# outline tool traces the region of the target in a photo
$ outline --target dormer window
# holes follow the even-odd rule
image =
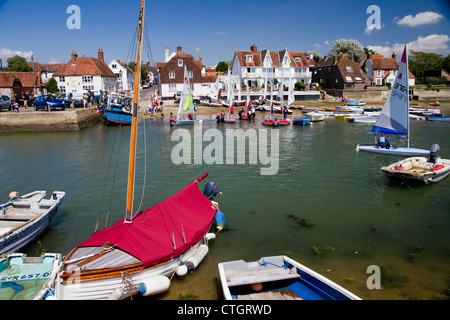
[[[294,61],[299,61],[300,62],[301,61],[301,57],[295,56],[294,59]]]
[[[183,66],[183,60],[179,59],[178,62],[178,66],[181,67]]]
[[[253,62],[253,56],[251,55],[246,55],[246,62]]]

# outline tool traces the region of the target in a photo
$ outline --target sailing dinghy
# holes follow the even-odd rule
[[[208,241],[215,238],[215,233],[208,233],[218,211],[218,204],[212,200],[220,194],[220,190],[212,181],[206,185],[204,193],[200,192],[198,185],[208,174],[205,174],[162,202],[140,212],[133,213],[134,184],[136,156],[137,111],[139,92],[139,75],[135,78],[133,113],[131,131],[126,208],[125,217],[107,228],[98,231],[71,251],[65,258],[55,280],[54,292],[46,299],[79,300],[109,299],[114,300],[128,298],[138,292],[145,296],[156,294],[168,290],[171,277],[175,275],[181,276],[196,268],[208,252]],[[138,29],[137,70],[140,70],[142,39],[145,5],[145,0],[141,0]],[[219,230],[223,228],[216,222]]]
[[[179,104],[179,108],[177,114],[176,119],[170,118],[170,125],[172,126],[187,125],[191,125],[199,122],[199,120],[196,120],[195,109],[193,106],[194,105],[192,93],[190,89],[189,79],[186,66],[185,64],[184,73],[184,78],[183,89]],[[194,114],[192,117],[192,112]]]
[[[397,147],[393,146],[389,148],[379,148],[375,145],[357,145],[356,150],[385,154],[405,156],[424,155],[429,155],[429,150],[414,148],[410,148],[409,102],[408,69],[408,63],[407,48],[405,44],[404,51],[400,63],[399,69],[393,85],[386,102],[379,117],[368,134],[379,135],[384,134],[399,137],[406,137],[407,141],[407,147]]]

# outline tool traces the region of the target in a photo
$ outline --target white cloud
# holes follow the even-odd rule
[[[322,46],[318,43],[317,43],[313,45],[315,46],[314,47],[317,49],[318,49]]]
[[[225,32],[217,31],[215,32],[214,33],[214,34],[219,35],[225,35]]]
[[[330,41],[326,40],[324,43],[326,44],[324,45],[330,45],[331,44]]]
[[[444,18],[441,14],[435,12],[427,11],[425,12],[421,12],[415,15],[416,16],[410,15],[408,15],[400,19],[397,16],[394,20],[394,22],[398,25],[406,25],[412,27],[414,27],[425,24],[433,24],[437,23]]]
[[[18,55],[27,59],[28,60],[30,60],[33,53],[32,51],[25,51],[13,50],[8,48],[4,48],[0,47],[0,58],[3,59],[9,58],[14,56],[17,55]]]
[[[383,22],[379,28],[376,28],[376,25],[373,24],[368,27],[365,28],[363,33],[367,35],[371,35],[375,30],[380,30],[384,28],[385,28],[385,24]]]
[[[197,52],[201,52],[203,50],[200,48],[195,48],[196,53]]]
[[[55,64],[60,63],[57,58],[52,57],[52,59],[51,57],[49,63],[51,64]]]
[[[450,36],[443,34],[432,34],[426,37],[420,36],[415,40],[407,43],[408,50],[420,51],[425,52],[429,52],[440,53],[445,55],[449,53],[449,48],[448,43],[450,40]],[[368,48],[372,49],[376,52],[385,56],[386,57],[390,57],[394,51],[397,53],[397,57],[401,55],[403,51],[404,45],[403,43],[396,43],[391,46],[373,46],[369,45]]]

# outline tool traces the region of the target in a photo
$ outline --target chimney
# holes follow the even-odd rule
[[[397,54],[394,52],[393,51],[392,58],[396,60],[397,60]]]
[[[203,65],[203,62],[202,55],[200,52],[199,56],[199,60],[202,65]]]
[[[250,48],[253,53],[256,53],[257,51],[257,46],[256,45],[252,45],[251,48]]]
[[[78,56],[75,51],[76,50],[72,50],[71,59],[72,66],[73,65],[77,64],[76,63],[76,59]]]
[[[179,46],[177,48],[177,53],[182,53],[182,48],[183,47]]]
[[[100,48],[98,52],[98,59],[102,61],[103,63],[104,61],[104,54],[102,48]]]
[[[165,47],[165,58],[164,62],[168,62],[169,60],[169,51],[168,47]]]

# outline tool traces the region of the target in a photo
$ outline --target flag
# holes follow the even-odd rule
[[[273,115],[273,103],[272,101],[271,106],[270,114]]]
[[[230,110],[230,114],[233,114],[234,112],[233,103],[231,103]]]
[[[249,111],[251,108],[251,100],[249,100],[247,108]]]
[[[189,95],[187,99],[184,104],[183,109],[183,111],[185,111],[192,105],[193,101],[192,93],[190,90]]]

